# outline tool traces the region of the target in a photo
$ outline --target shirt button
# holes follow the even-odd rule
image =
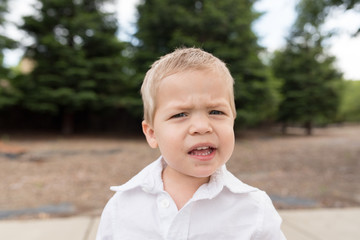
[[[150,193],[151,191],[151,190],[150,186],[143,186],[142,189],[145,193]]]
[[[160,206],[163,208],[168,208],[170,204],[170,201],[168,199],[164,199],[160,201]]]

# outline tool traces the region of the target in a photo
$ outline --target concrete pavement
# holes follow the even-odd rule
[[[99,225],[99,217],[83,216],[78,217],[64,218],[37,220],[25,220],[15,221],[11,220],[7,221],[0,221],[0,239],[3,240],[89,240],[95,239],[98,223]]]
[[[283,210],[279,212],[283,219],[283,231],[288,240],[356,240],[360,239],[360,208],[349,208],[347,209],[321,209],[299,210]],[[97,229],[99,222],[99,216],[79,216],[75,217],[40,220],[23,220],[19,221],[11,220],[0,220],[0,239],[3,240],[59,240],[91,240],[95,239]]]
[[[284,233],[288,240],[356,240],[360,239],[360,208],[350,208],[346,209],[322,209],[300,210],[287,210],[279,212],[283,220],[282,228]]]

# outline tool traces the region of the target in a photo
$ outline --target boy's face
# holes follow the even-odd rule
[[[143,130],[150,146],[154,148],[159,147],[162,155],[167,164],[167,173],[172,173],[177,176],[189,176],[199,178],[207,178],[229,159],[233,151],[234,145],[234,133],[233,129],[234,119],[230,103],[230,91],[227,84],[222,80],[221,76],[213,71],[205,70],[190,70],[171,75],[163,79],[158,89],[156,101],[156,111],[154,116],[153,127],[143,121]]]

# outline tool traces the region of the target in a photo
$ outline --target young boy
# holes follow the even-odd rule
[[[184,239],[224,240],[239,239],[268,239],[277,240],[285,239],[280,229],[281,220],[266,193],[243,183],[226,170],[225,164],[232,154],[234,146],[234,135],[233,126],[236,115],[233,90],[233,80],[225,64],[213,55],[196,48],[182,48],[164,56],[154,63],[146,75],[141,90],[144,106],[144,120],[141,127],[151,148],[160,148],[161,156],[124,185],[110,188],[117,192],[109,201],[103,212],[97,235],[97,240],[114,239],[167,239],[171,240]]]

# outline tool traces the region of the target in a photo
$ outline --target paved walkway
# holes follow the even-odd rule
[[[350,208],[348,209],[327,209],[305,210],[293,210],[279,211],[284,221],[283,224],[283,230],[288,240],[356,240],[360,239],[360,208]],[[98,223],[99,225],[99,217],[85,216],[80,216],[76,217],[41,220],[23,220],[21,221],[5,220],[0,221],[0,239],[9,240],[91,240],[95,239]]]

